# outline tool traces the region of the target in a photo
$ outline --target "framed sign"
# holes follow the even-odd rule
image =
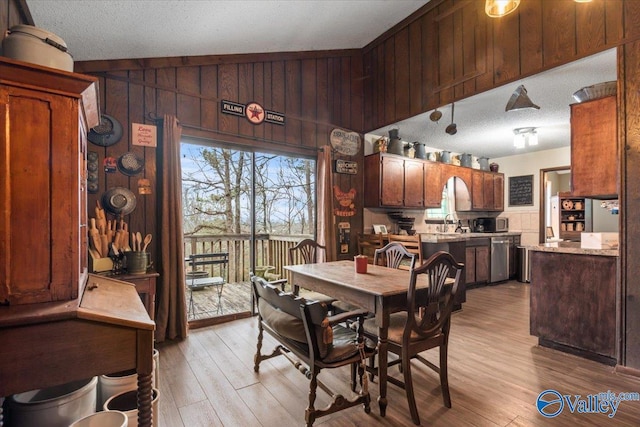
[[[509,206],[528,206],[533,205],[533,183],[534,175],[521,176],[509,177],[509,200],[508,202]]]

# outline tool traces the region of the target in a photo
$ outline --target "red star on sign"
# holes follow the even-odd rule
[[[258,104],[254,102],[247,105],[247,112],[246,116],[249,121],[254,124],[259,124],[263,122],[264,118],[264,111],[262,107]]]

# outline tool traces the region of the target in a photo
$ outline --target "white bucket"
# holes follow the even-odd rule
[[[8,32],[8,36],[2,40],[2,54],[7,57],[19,60],[62,70],[73,72],[73,57],[68,53],[66,43],[59,37],[43,29],[29,25],[15,25],[10,28]]]
[[[128,427],[128,418],[123,412],[117,411],[106,411],[92,414],[76,421],[72,423],[69,427]]]
[[[126,391],[133,390],[137,390],[137,374],[134,369],[127,371],[105,375],[100,375],[98,387],[98,402],[97,409],[98,411],[102,410],[106,401],[111,397]]]
[[[138,427],[137,389],[123,392],[109,398],[105,403],[103,407],[104,411],[120,411],[126,414],[128,419],[128,427]],[[158,408],[159,392],[157,389],[153,389],[152,402],[152,426],[157,427],[158,423]]]
[[[8,411],[10,425],[16,427],[46,426],[51,427],[67,427],[76,420],[94,413],[96,406],[96,395],[97,377],[73,382],[45,389],[39,389],[13,395],[8,400],[9,407]]]
[[[135,370],[126,371],[104,375],[100,375],[98,387],[98,400],[97,410],[100,411],[104,407],[104,403],[111,397],[122,392],[137,389],[137,375]],[[153,364],[152,387],[153,388],[159,389],[159,379],[158,375],[159,367],[159,351],[154,348],[153,357]]]

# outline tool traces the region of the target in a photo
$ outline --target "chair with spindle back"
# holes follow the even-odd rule
[[[454,306],[454,300],[460,281],[463,265],[458,263],[448,252],[440,251],[433,254],[423,265],[412,268],[407,293],[407,311],[392,314],[388,331],[388,351],[398,355],[399,359],[389,362],[388,367],[400,363],[404,381],[388,376],[388,382],[405,389],[412,419],[415,424],[419,425],[420,421],[414,395],[411,371],[411,359],[417,359],[439,374],[444,404],[447,408],[451,408],[451,402],[448,384],[447,356],[451,314]],[[420,353],[435,347],[439,348],[439,367],[425,359]],[[366,336],[377,336],[378,328],[374,319],[367,319],[364,324]],[[419,281],[428,281],[428,287],[417,289],[416,284]],[[376,375],[378,370],[370,366],[367,371]]]

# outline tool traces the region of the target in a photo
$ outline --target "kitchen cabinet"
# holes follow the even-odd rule
[[[412,159],[388,153],[377,153],[365,156],[364,169],[364,201],[365,207],[440,208],[443,189],[449,178],[457,177],[462,179],[471,192],[472,205],[471,210],[478,211],[502,211],[504,203],[504,175],[458,166],[418,159]]]
[[[465,249],[465,266],[466,284],[488,283],[490,276],[490,238],[472,238],[467,241]]]
[[[0,200],[3,207],[0,211],[0,251],[3,261],[0,265],[0,304],[26,304],[77,299],[88,276],[87,252],[86,165],[87,131],[99,123],[98,106],[98,82],[94,77],[70,73],[0,57],[0,127],[0,157],[4,166],[0,170]]]
[[[395,207],[424,208],[424,173],[423,168],[424,162],[420,160],[407,158],[397,155],[385,153],[377,153],[365,157],[364,170],[365,177],[364,204],[368,207]]]
[[[471,175],[472,188],[471,189],[471,208],[475,211],[502,211],[504,208],[504,175],[498,173],[488,172],[476,170],[472,170]]]
[[[441,205],[444,185],[446,181],[443,176],[442,171],[442,163],[427,161],[424,164],[424,204],[425,208],[439,208]]]
[[[559,213],[560,217],[559,221],[560,231],[559,229],[560,238],[564,240],[575,241],[580,241],[581,237],[581,232],[585,231],[589,231],[586,222],[588,215],[584,198],[569,197],[566,195],[561,195],[559,199]]]
[[[617,198],[618,193],[619,161],[617,134],[617,99],[615,95],[571,105],[571,195],[577,197],[600,198]]]

